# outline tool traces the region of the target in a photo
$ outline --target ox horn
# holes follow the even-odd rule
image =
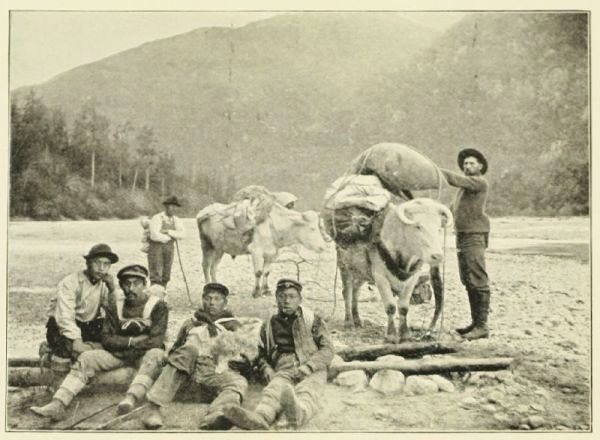
[[[411,225],[416,223],[416,221],[414,220],[409,219],[406,215],[405,211],[407,207],[407,205],[411,202],[405,202],[399,206],[397,210],[398,214],[399,217],[402,222],[408,225]]]
[[[440,213],[444,218],[445,216],[445,221],[442,223],[445,228],[451,227],[453,224],[453,216],[451,211],[444,205],[440,203]]]

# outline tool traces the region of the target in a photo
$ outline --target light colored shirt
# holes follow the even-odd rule
[[[167,243],[173,239],[182,240],[185,236],[185,231],[181,220],[175,216],[169,217],[164,211],[153,216],[150,222],[149,231],[150,229],[150,240],[162,243]]]
[[[77,339],[81,339],[81,332],[75,321],[88,322],[97,317],[103,299],[106,298],[109,292],[108,288],[104,282],[92,283],[82,270],[69,275],[58,283],[56,296],[50,300],[49,310],[49,316],[54,316],[61,333],[65,337],[73,340]]]

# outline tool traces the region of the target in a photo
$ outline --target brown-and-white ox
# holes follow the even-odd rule
[[[311,251],[320,253],[326,249],[326,243],[322,234],[319,214],[314,211],[300,212],[288,209],[279,204],[275,203],[266,221],[259,223],[245,235],[226,221],[229,205],[215,203],[201,210],[196,217],[201,242],[203,257],[202,263],[205,282],[215,282],[217,269],[222,256],[226,253],[233,256],[250,254],[254,268],[255,280],[254,297],[269,294],[268,279],[272,263],[276,260],[280,248],[299,244]],[[207,215],[207,212],[220,212],[224,214]]]
[[[402,203],[390,203],[379,215],[383,216],[379,234],[373,242],[351,245],[345,248],[337,247],[337,259],[342,279],[345,304],[345,323],[347,327],[362,326],[358,311],[358,294],[361,286],[366,282],[375,283],[383,302],[388,320],[386,340],[394,343],[410,339],[410,333],[407,323],[408,308],[411,296],[419,277],[420,270],[423,264],[428,264],[436,269],[443,260],[443,247],[441,229],[451,226],[453,221],[452,213],[446,206],[430,199],[419,198]],[[394,323],[396,309],[399,313],[399,330],[397,333]],[[439,313],[436,302],[436,320]],[[394,296],[397,296],[397,307],[394,301]]]

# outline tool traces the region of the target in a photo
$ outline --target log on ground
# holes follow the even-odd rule
[[[375,361],[365,361],[335,362],[330,366],[329,373],[329,378],[333,378],[343,371],[363,370],[370,374],[387,369],[398,370],[407,375],[420,375],[441,374],[453,372],[492,371],[507,369],[512,365],[513,358],[502,357],[488,358],[464,358],[446,357],[442,358],[435,358],[411,360]]]
[[[344,348],[337,351],[336,354],[346,361],[361,360],[372,361],[381,356],[391,354],[406,357],[418,357],[430,354],[442,354],[455,353],[457,350],[457,344],[450,344],[438,342],[408,342],[397,344],[383,344]]]
[[[18,387],[28,387],[35,386],[50,385],[55,377],[53,371],[49,369],[45,369],[29,367],[15,367],[8,370],[8,385]],[[127,386],[133,378],[136,370],[128,367],[113,370],[108,372],[100,373],[90,382],[90,385],[120,385]]]

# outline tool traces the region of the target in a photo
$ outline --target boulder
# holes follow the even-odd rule
[[[391,394],[401,392],[404,386],[405,377],[402,372],[394,370],[380,370],[374,375],[369,383],[370,387],[384,394]]]
[[[437,384],[439,389],[439,391],[446,392],[454,392],[455,390],[454,384],[449,380],[439,375],[429,375],[427,377]]]
[[[502,401],[504,397],[504,394],[501,392],[497,390],[496,391],[492,391],[487,397],[487,400],[491,403],[497,403]]]
[[[545,419],[541,416],[538,415],[528,416],[527,422],[530,427],[534,429],[541,427],[545,424]]]
[[[439,388],[437,384],[432,380],[427,377],[423,376],[409,376],[406,380],[405,384],[404,389],[405,394],[410,395],[417,395],[430,394],[438,392]]]
[[[368,378],[366,374],[363,370],[351,370],[353,371],[342,372],[336,377],[334,381],[337,385],[352,388],[355,390],[360,390],[366,388],[368,384]]]

